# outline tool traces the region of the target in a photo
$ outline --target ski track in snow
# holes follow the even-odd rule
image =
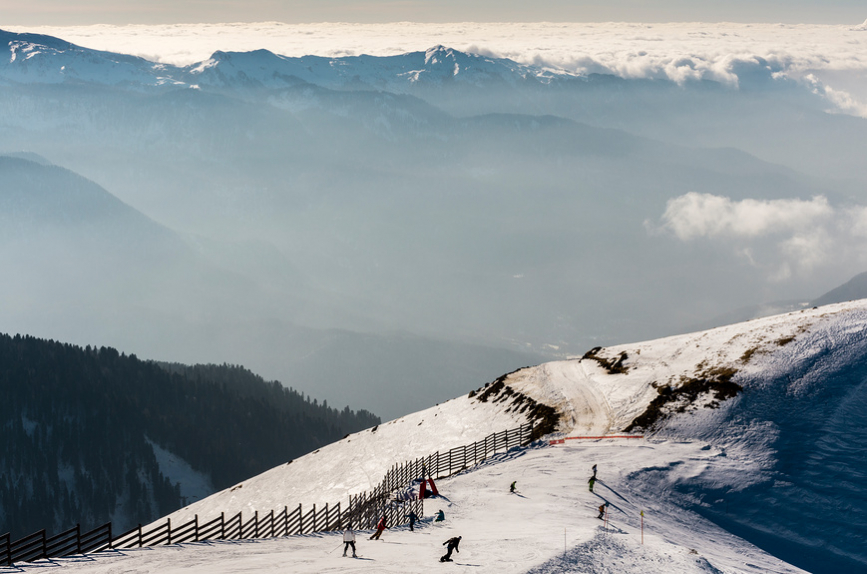
[[[715,454],[696,442],[642,441],[638,445],[610,439],[562,446],[538,446],[503,453],[459,475],[439,481],[443,498],[425,501],[425,520],[413,533],[405,526],[386,530],[380,541],[367,540],[371,531],[358,533],[357,547],[361,559],[343,558],[340,532],[250,541],[193,543],[164,547],[114,551],[89,556],[55,559],[24,567],[25,571],[51,565],[62,567],[62,571],[98,574],[187,572],[194,573],[276,572],[311,573],[345,572],[422,573],[466,566],[479,573],[646,573],[696,572],[803,573],[731,535],[693,513],[633,490],[630,485],[633,472],[648,472],[686,459],[713,460]],[[455,535],[464,537],[452,564],[440,564],[437,559],[444,553],[443,542]],[[597,505],[609,501],[610,522],[607,533],[597,518]],[[599,464],[599,479],[593,494],[585,482],[593,463]],[[447,521],[433,524],[431,515],[442,507]],[[640,510],[645,510],[645,545],[641,545]],[[510,481],[517,480],[518,494],[508,493]]]

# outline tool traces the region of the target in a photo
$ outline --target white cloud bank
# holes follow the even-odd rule
[[[662,227],[676,235],[679,239],[686,241],[700,237],[757,237],[777,233],[795,232],[810,226],[822,224],[833,215],[833,210],[824,196],[818,196],[808,201],[796,199],[776,200],[761,200],[749,199],[734,201],[726,197],[692,192],[668,201],[666,210],[662,217]]]
[[[645,223],[650,232],[668,232],[686,243],[702,238],[728,245],[752,266],[765,268],[772,280],[784,280],[795,274],[807,274],[828,265],[844,262],[867,262],[867,206],[834,207],[824,196],[817,196],[809,200],[793,199],[769,200],[746,199],[738,201],[722,196],[692,192],[669,200],[658,225]]]
[[[288,24],[270,23],[148,25],[8,28],[12,31],[54,35],[85,47],[138,55],[160,62],[183,65],[205,60],[215,51],[249,51],[262,48],[286,56],[320,55],[325,56],[369,55],[384,56],[424,50],[439,43],[463,51],[513,59],[518,62],[582,73],[606,73],[628,78],[667,78],[681,83],[689,80],[708,79],[738,86],[737,66],[742,63],[759,64],[774,73],[809,82],[842,112],[867,116],[867,24],[850,26],[718,23],[679,23],[657,24],[617,23],[545,23],[357,24],[345,23]],[[856,81],[830,87],[826,77],[840,78],[840,71]]]

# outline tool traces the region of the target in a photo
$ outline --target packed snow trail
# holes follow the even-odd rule
[[[387,529],[378,542],[367,539],[371,531],[357,533],[358,559],[342,557],[343,541],[339,532],[250,541],[192,543],[182,545],[106,552],[86,557],[53,559],[62,572],[96,574],[136,572],[141,574],[271,572],[301,574],[351,572],[395,574],[422,574],[469,566],[474,572],[495,574],[550,573],[614,574],[769,573],[793,574],[801,572],[724,531],[699,516],[665,501],[656,501],[654,493],[636,492],[630,485],[632,473],[685,465],[700,467],[720,458],[719,453],[698,442],[666,442],[601,440],[555,447],[537,446],[501,453],[472,469],[438,483],[444,498],[426,500],[424,521],[411,533],[407,527]],[[439,563],[445,540],[457,535],[464,537],[451,565]],[[596,516],[598,504],[609,501],[610,521],[607,533]],[[594,493],[587,491],[586,480],[594,463],[599,465],[599,482]],[[645,544],[641,545],[640,510],[646,513]],[[446,521],[433,524],[431,517],[440,507],[445,513]],[[510,482],[517,481],[518,494],[509,493]]]
[[[588,435],[604,435],[610,431],[613,420],[610,407],[593,375],[597,370],[593,361],[561,361],[543,364],[537,367],[520,370],[506,378],[507,384],[558,410],[561,416],[559,431]],[[539,394],[539,389],[544,389],[544,394]]]

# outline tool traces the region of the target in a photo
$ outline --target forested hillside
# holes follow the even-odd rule
[[[0,532],[11,531],[15,537],[43,528],[56,531],[79,523],[86,529],[112,519],[117,530],[148,522],[181,506],[181,485],[171,482],[162,472],[151,442],[181,458],[221,489],[364,428],[380,423],[379,418],[366,411],[337,410],[274,382],[268,382],[239,366],[189,366],[143,361],[110,348],[81,347],[24,336],[0,335],[0,426],[4,440],[0,452]]]

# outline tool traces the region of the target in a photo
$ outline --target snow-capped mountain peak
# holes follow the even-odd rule
[[[109,85],[125,84],[158,85],[176,82],[170,78],[172,68],[139,57],[87,49],[51,36],[12,33],[0,30],[0,46],[8,46],[9,57],[0,59],[0,80],[15,83],[59,83],[67,81],[75,81]]]
[[[331,89],[370,89],[406,93],[421,85],[459,85],[480,87],[487,85],[513,85],[528,78],[547,83],[557,77],[571,77],[570,74],[521,65],[510,60],[465,53],[438,44],[424,51],[385,57],[364,56],[328,57],[309,56],[289,58],[263,49],[246,52],[215,51],[208,59],[182,68],[148,61],[137,57],[83,48],[53,37],[0,31],[0,45],[8,45],[9,57],[4,64],[0,63],[0,81],[19,83],[56,83],[74,81],[111,85],[124,84],[145,86],[182,85],[218,88],[222,90],[259,88],[276,89],[307,83]]]

